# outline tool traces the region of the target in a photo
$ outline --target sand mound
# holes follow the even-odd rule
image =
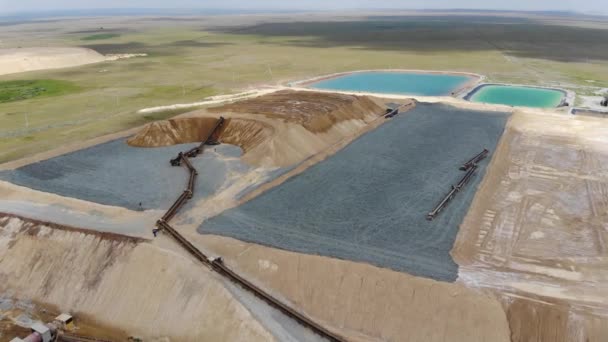
[[[311,92],[300,92],[288,90],[277,92],[257,98],[250,99],[209,109],[210,112],[221,113],[226,112],[260,114],[270,118],[282,119],[291,122],[297,123],[314,133],[326,131],[338,122],[354,119],[363,119],[367,113],[381,113],[383,108],[368,97],[338,94]]]
[[[56,47],[50,48],[47,47],[43,48],[22,48],[0,49],[0,75],[38,70],[62,68],[83,65],[105,61],[107,58],[93,50],[85,48],[67,47]]]
[[[358,132],[369,123],[382,115],[385,109],[378,101],[368,97],[308,92],[280,91],[279,92],[195,113],[189,116],[151,123],[128,141],[131,146],[144,147],[156,147],[182,143],[197,142],[207,135],[219,115],[214,113],[221,113],[227,120],[220,133],[220,142],[236,145],[242,148],[244,152],[243,160],[251,165],[262,166],[288,166],[301,161]]]

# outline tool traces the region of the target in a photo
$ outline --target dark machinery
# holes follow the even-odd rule
[[[480,161],[486,158],[489,152],[486,148],[484,150],[463,164],[460,168],[460,170],[465,171],[467,170],[476,164]]]
[[[399,114],[399,110],[405,108],[409,107],[415,104],[414,102],[412,102],[402,105],[398,105],[394,108],[387,108],[384,114],[384,118],[386,119],[391,118]]]
[[[170,164],[173,166],[180,166],[183,154],[182,152],[179,152],[176,158],[170,159]]]
[[[398,114],[399,112],[399,107],[392,109],[391,108],[387,108],[384,116],[386,118],[391,118]]]
[[[486,148],[483,151],[476,155],[466,162],[459,169],[467,172],[465,174],[457,184],[452,186],[450,190],[436,206],[426,216],[426,220],[433,220],[447,205],[455,196],[458,192],[462,190],[464,186],[468,183],[474,174],[478,167],[477,163],[486,158],[489,152]]]
[[[457,185],[453,185],[448,193],[437,205],[433,210],[429,212],[426,216],[427,220],[433,220],[447,205],[450,200],[452,200],[456,193],[460,191],[469,181],[475,172],[478,167],[475,163],[474,165],[469,168],[467,172],[459,182]]]
[[[189,150],[185,152],[180,152],[177,157],[170,160],[171,166],[180,166],[182,161],[182,154],[189,158],[193,158],[202,153],[205,145],[216,145],[220,144],[219,140],[213,138],[218,135],[219,130],[223,125],[225,121],[224,117],[220,117],[214,126],[210,131],[208,135],[204,138],[198,146],[194,147]]]

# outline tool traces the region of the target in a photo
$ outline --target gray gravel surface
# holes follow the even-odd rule
[[[454,281],[457,276],[457,266],[449,255],[460,224],[485,173],[488,160],[484,161],[470,183],[434,221],[426,221],[425,215],[465,173],[459,170],[460,165],[486,147],[493,153],[509,115],[504,113],[463,110],[443,105],[420,104],[413,110],[397,116],[377,129],[361,137],[333,156],[239,207],[227,211],[204,222],[198,232],[224,235],[247,241],[303,253],[316,254],[368,263],[443,281]]]
[[[165,209],[169,207],[185,188],[188,177],[188,172],[185,167],[172,167],[168,161],[180,151],[187,150],[198,144],[186,144],[156,148],[140,148],[128,146],[123,138],[22,167],[18,169],[0,172],[0,179],[38,190],[108,205],[119,206],[134,210]],[[240,148],[230,145],[206,146],[206,152],[190,161],[199,172],[197,179],[194,198],[199,199],[211,195],[221,187],[225,180],[228,172],[244,172],[249,168],[237,158],[240,154]]]

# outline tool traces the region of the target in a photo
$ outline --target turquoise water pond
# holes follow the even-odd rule
[[[401,94],[427,96],[442,96],[449,95],[454,91],[464,85],[472,79],[472,76],[428,73],[398,72],[358,72],[324,80],[307,85],[310,88],[327,90],[352,91],[378,93]]]
[[[548,89],[520,86],[494,85],[483,85],[472,92],[467,98],[473,102],[477,102],[495,104],[501,104],[513,106],[517,106],[541,108],[548,108],[557,107],[565,96],[564,92],[553,89]]]

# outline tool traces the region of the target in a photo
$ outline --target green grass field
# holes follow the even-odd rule
[[[8,81],[0,82],[0,103],[4,103],[18,101],[26,100],[38,97],[58,96],[63,94],[74,93],[80,89],[71,82],[55,80],[16,80],[12,81]]]
[[[248,24],[238,25],[232,17],[223,26],[219,16],[209,25],[206,20],[177,19],[155,22],[147,18],[136,19],[116,18],[102,25],[94,19],[75,20],[69,30],[60,22],[29,24],[29,32],[16,39],[13,26],[0,26],[0,38],[5,46],[86,46],[103,53],[147,53],[148,56],[71,68],[0,76],[0,81],[51,80],[57,84],[70,84],[72,88],[50,96],[48,92],[11,101],[0,104],[0,163],[59,146],[67,142],[78,141],[136,126],[154,119],[177,114],[172,112],[147,117],[136,113],[139,109],[155,106],[199,101],[211,95],[235,92],[257,85],[282,83],[330,73],[353,70],[395,68],[469,71],[486,75],[490,81],[558,86],[575,90],[585,87],[608,87],[608,46],[599,42],[608,40],[608,24],[561,25],[509,18],[455,18],[381,17],[335,22],[321,18],[319,22],[299,22],[297,16],[288,23]],[[98,26],[104,26],[110,33],[98,32]],[[103,39],[82,39],[102,35]]]
[[[120,36],[119,34],[107,33],[104,33],[100,34],[95,34],[83,37],[81,40],[89,41],[92,40],[103,40],[107,39],[116,38]]]

